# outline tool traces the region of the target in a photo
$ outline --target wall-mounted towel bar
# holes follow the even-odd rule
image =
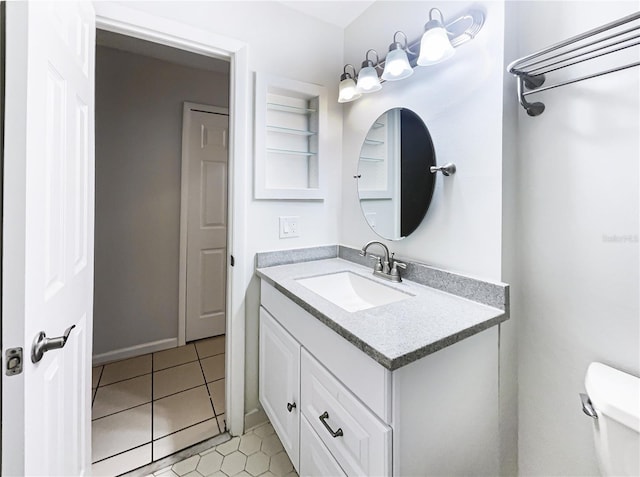
[[[640,61],[628,63],[575,78],[563,79],[544,85],[548,79],[546,75],[572,66],[640,45],[640,11],[578,35],[512,62],[508,67],[508,71],[517,77],[518,95],[520,103],[530,116],[538,116],[544,111],[545,105],[540,102],[531,103],[526,100],[527,96],[633,67],[640,66]]]

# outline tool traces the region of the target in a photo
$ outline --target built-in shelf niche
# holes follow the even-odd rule
[[[306,83],[272,75],[256,73],[255,94],[255,170],[254,193],[256,199],[281,199],[320,200],[324,199],[323,180],[323,140],[326,135],[326,89],[322,86]]]
[[[378,119],[370,128],[361,148],[358,169],[359,178],[358,183],[359,196],[361,200],[394,199],[394,182],[397,174],[395,157],[399,157],[399,139],[397,135],[397,126],[399,118],[395,111],[390,111]]]

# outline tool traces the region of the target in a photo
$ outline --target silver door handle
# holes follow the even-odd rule
[[[69,337],[71,332],[76,327],[73,325],[66,329],[63,336],[54,338],[47,338],[44,331],[39,332],[35,338],[32,347],[31,359],[34,364],[40,361],[46,352],[55,349],[60,349],[64,347]]]

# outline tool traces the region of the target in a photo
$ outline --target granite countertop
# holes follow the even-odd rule
[[[394,370],[508,319],[508,302],[501,309],[405,279],[400,283],[393,283],[373,276],[372,269],[340,258],[332,258],[261,268],[257,268],[257,274],[316,318],[389,370]],[[349,312],[318,295],[296,281],[296,279],[341,272],[349,271],[412,295],[402,301],[354,312]],[[449,276],[471,279],[446,272]],[[505,302],[507,286],[501,283],[505,291]]]

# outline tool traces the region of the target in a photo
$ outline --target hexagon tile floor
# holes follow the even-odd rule
[[[242,437],[235,437],[224,443],[195,455],[146,477],[229,477],[233,476],[242,477],[256,476],[267,477],[298,477],[279,439],[275,433],[271,424],[267,423],[246,432]]]

